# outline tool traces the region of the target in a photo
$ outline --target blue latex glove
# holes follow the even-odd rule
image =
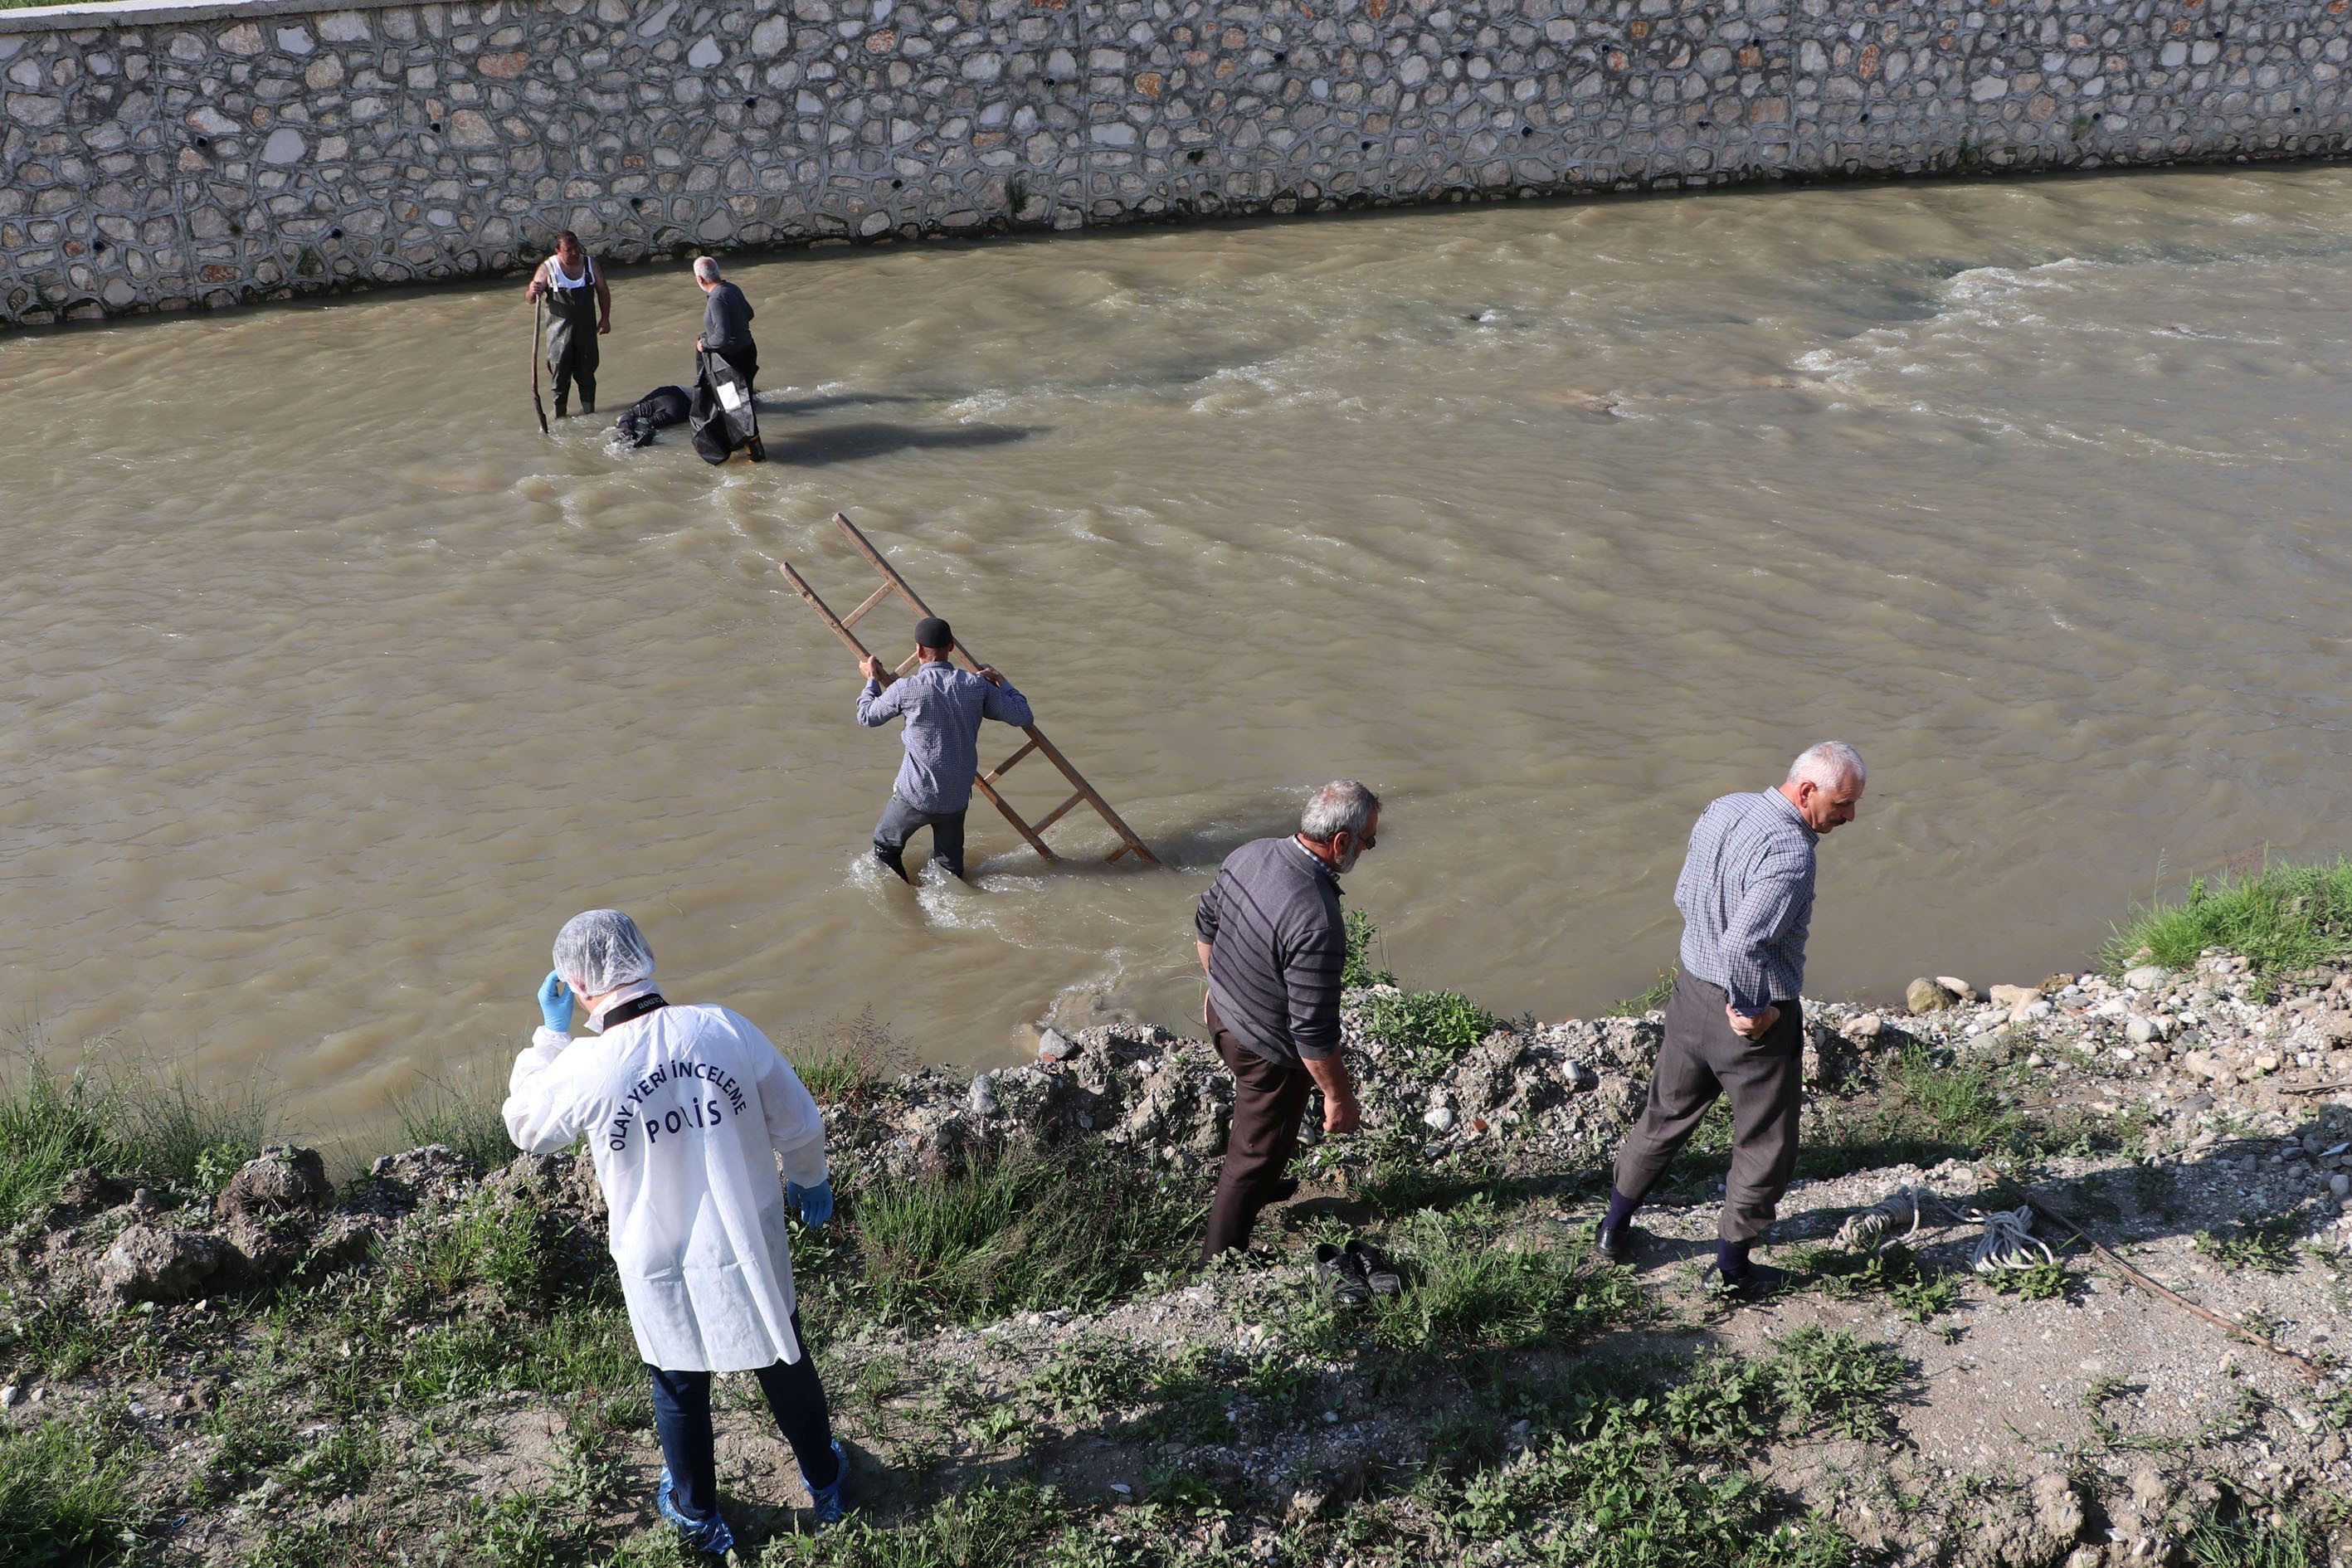
[[[551,970],[537,991],[537,998],[546,1027],[560,1033],[569,1032],[573,1010],[574,994],[558,973]]]
[[[786,1185],[788,1199],[797,1206],[803,1223],[812,1229],[821,1228],[833,1215],[835,1205],[835,1196],[829,1178],[811,1189],[788,1182]]]

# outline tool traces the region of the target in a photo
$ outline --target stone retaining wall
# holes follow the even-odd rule
[[[619,261],[679,251],[1441,200],[1714,184],[1770,179],[2332,155],[2347,148],[2347,0],[542,0],[310,6],[292,0],[0,10],[0,322],[21,323],[502,271],[537,256],[563,226]]]

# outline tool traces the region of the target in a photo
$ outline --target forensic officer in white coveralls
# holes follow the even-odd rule
[[[552,970],[537,994],[544,1022],[516,1062],[502,1114],[515,1144],[534,1153],[560,1151],[584,1138],[610,1212],[610,1242],[640,1355],[651,1373],[656,1425],[666,1461],[657,1496],[658,1510],[702,1552],[725,1553],[733,1541],[718,1506],[709,1393],[712,1372],[754,1371],[798,1462],[820,1525],[843,1518],[848,1463],[831,1430],[824,1391],[799,1332],[787,1227],[788,1202],[813,1228],[833,1213],[822,1114],[789,1064],[752,1023],[725,1007],[669,1005],[653,984],[654,955],[627,914],[604,909],[574,916],[555,938]],[[597,1039],[572,1042],[568,1034],[576,996]]]

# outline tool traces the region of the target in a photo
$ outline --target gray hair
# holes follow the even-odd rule
[[[1302,814],[1299,830],[1303,837],[1318,844],[1328,843],[1343,830],[1360,839],[1371,816],[1381,808],[1380,798],[1363,784],[1349,778],[1328,783],[1310,798]]]
[[[693,264],[694,274],[698,280],[708,282],[717,282],[720,277],[720,269],[716,258],[707,255],[697,258]]]
[[[1791,763],[1786,779],[1787,784],[1811,783],[1821,788],[1832,789],[1849,777],[1858,785],[1867,782],[1867,770],[1859,752],[1852,745],[1837,741],[1822,741],[1811,746]]]

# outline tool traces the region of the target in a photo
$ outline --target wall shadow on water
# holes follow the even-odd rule
[[[871,458],[903,450],[924,448],[981,448],[1014,443],[1040,433],[1040,427],[989,425],[961,426],[944,429],[877,421],[833,426],[814,431],[780,436],[761,432],[770,460],[804,467],[817,467]]]

